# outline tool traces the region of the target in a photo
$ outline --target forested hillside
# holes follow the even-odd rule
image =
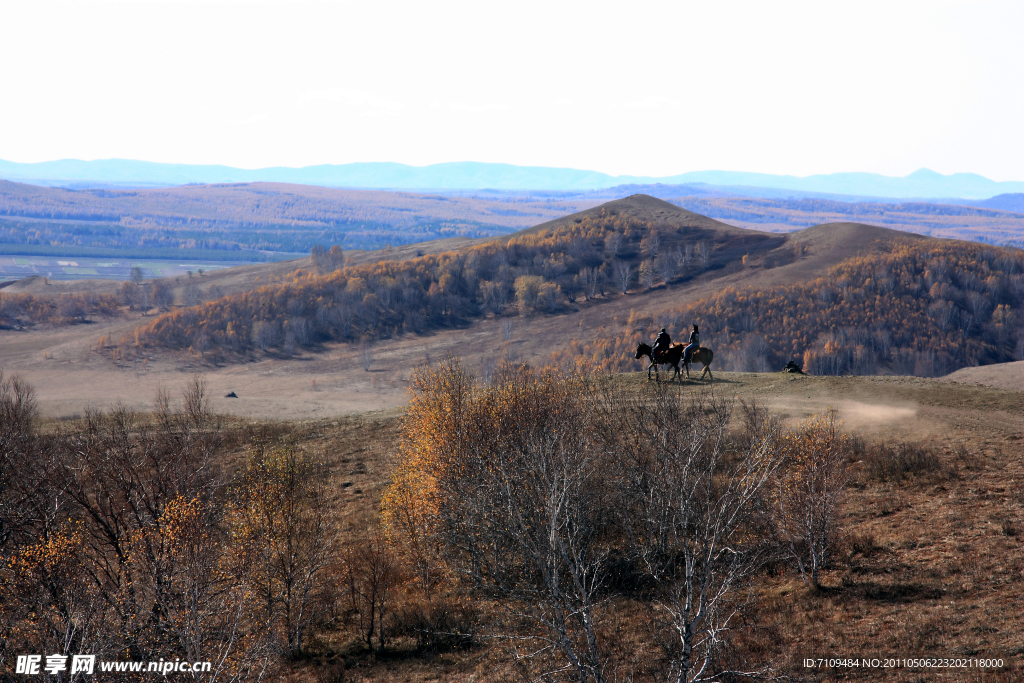
[[[604,371],[625,371],[638,367],[632,358],[637,342],[661,325],[683,330],[696,323],[702,331],[702,343],[716,350],[715,365],[729,370],[763,372],[777,370],[789,360],[795,360],[812,374],[883,374],[938,376],[966,366],[1024,359],[1024,252],[953,241],[925,241],[897,245],[888,253],[847,259],[814,281],[764,288],[728,288],[714,296],[654,315],[633,315],[620,329],[575,342],[555,356],[562,365],[582,360]]]
[[[616,203],[534,228],[507,240],[497,240],[457,252],[343,268],[325,275],[303,270],[291,278],[253,291],[165,314],[139,329],[128,349],[159,347],[229,355],[255,350],[293,350],[330,340],[347,341],[464,325],[486,315],[520,314],[550,314],[572,310],[576,303],[617,296],[632,290],[648,290],[662,283],[686,281],[702,273],[723,273],[741,266],[746,259],[770,252],[784,243],[783,237],[732,228],[653,199],[641,197],[628,205],[639,212],[621,213]],[[772,264],[794,258],[791,252],[766,257]]]

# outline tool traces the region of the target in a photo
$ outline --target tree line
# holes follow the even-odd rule
[[[0,329],[21,329],[34,325],[65,325],[82,323],[92,316],[111,316],[118,315],[124,302],[122,298],[112,294],[97,294],[90,292],[75,294],[65,294],[58,297],[39,296],[25,293],[8,294],[0,291]]]
[[[174,304],[174,295],[169,283],[162,279],[143,282],[140,268],[133,268],[133,280],[124,282],[116,294],[99,294],[89,291],[52,296],[17,293],[11,294],[0,292],[0,329],[22,329],[38,325],[70,325],[86,323],[90,318],[99,316],[112,317],[122,314],[124,309],[148,311],[152,309],[167,310]],[[204,295],[196,284],[192,283],[185,287],[184,296],[186,304],[195,304],[203,299]],[[215,294],[220,290],[216,284],[206,290],[206,294]]]

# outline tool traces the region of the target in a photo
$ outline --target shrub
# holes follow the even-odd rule
[[[910,442],[898,442],[892,445],[878,444],[867,449],[864,458],[864,464],[871,479],[881,482],[902,482],[922,474],[932,474],[942,476],[947,474],[941,459],[933,449],[925,444]]]
[[[778,484],[777,509],[779,526],[801,573],[804,583],[808,582],[808,568],[810,575],[810,582],[816,589],[819,585],[819,570],[827,567],[835,544],[839,535],[839,508],[849,471],[847,456],[850,446],[848,437],[838,432],[835,410],[822,415],[814,416],[800,425],[798,429],[787,435],[784,441],[784,463]]]
[[[480,611],[469,605],[447,601],[439,601],[432,604],[407,606],[396,615],[393,628],[395,635],[403,635],[416,638],[417,648],[422,652],[439,653],[470,649],[476,645],[476,636],[481,627]]]

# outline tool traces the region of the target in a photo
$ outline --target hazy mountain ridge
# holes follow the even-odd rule
[[[958,197],[968,199],[985,199],[1003,193],[1024,192],[1024,182],[1013,181],[997,182],[973,173],[940,174],[923,168],[902,178],[862,172],[823,174],[804,177],[728,171],[698,171],[662,177],[611,175],[595,171],[479,162],[450,162],[419,167],[391,162],[362,162],[336,165],[326,164],[299,168],[277,167],[258,169],[241,169],[220,165],[170,164],[132,160],[109,159],[96,161],[64,160],[33,163],[22,163],[0,160],[0,178],[49,184],[103,183],[144,186],[223,183],[276,182],[354,188],[439,190],[490,188],[504,190],[594,190],[628,184],[701,184],[715,186],[740,186],[821,193],[896,198]]]

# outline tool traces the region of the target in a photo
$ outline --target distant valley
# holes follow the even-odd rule
[[[647,194],[734,226],[772,232],[788,232],[827,222],[854,221],[932,236],[1011,246],[1024,243],[1024,195],[1010,194],[966,204],[944,204],[923,202],[845,201],[816,196],[758,198],[729,195],[718,189],[688,185],[630,185],[594,191],[527,192],[484,190],[435,194],[338,189],[277,183],[202,185],[140,190],[70,189],[0,181],[0,256],[56,260],[93,259],[129,264],[127,269],[88,273],[56,268],[26,270],[0,259],[0,281],[36,274],[63,280],[94,276],[124,279],[134,260],[176,261],[181,272],[203,268],[203,263],[250,263],[284,260],[308,253],[314,245],[338,245],[345,249],[370,250],[448,238],[479,239],[508,234],[630,194]]]

